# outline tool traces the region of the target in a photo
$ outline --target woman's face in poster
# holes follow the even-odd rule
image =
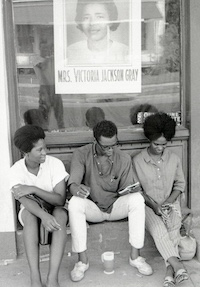
[[[82,18],[82,27],[83,31],[88,38],[89,39],[94,41],[98,41],[101,40],[106,37],[107,33],[107,29],[109,29],[109,15],[105,5],[104,4],[100,4],[94,3],[96,4],[88,4],[84,6]]]

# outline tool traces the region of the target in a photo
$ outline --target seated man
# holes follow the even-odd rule
[[[113,221],[122,219],[128,217],[129,227],[129,241],[131,245],[131,252],[129,260],[130,265],[136,267],[141,274],[146,275],[152,275],[152,269],[145,261],[145,259],[139,256],[139,249],[143,247],[144,242],[145,222],[145,215],[144,200],[142,196],[139,192],[131,193],[121,196],[117,192],[121,190],[133,183],[133,171],[130,156],[124,152],[117,148],[118,139],[117,138],[117,128],[115,124],[110,121],[105,120],[100,122],[94,127],[93,132],[95,140],[93,144],[89,144],[79,148],[75,151],[72,158],[69,185],[70,191],[73,195],[69,202],[69,214],[72,239],[72,251],[78,253],[78,263],[76,263],[74,268],[71,272],[71,277],[72,281],[80,281],[84,276],[85,271],[89,268],[89,264],[86,251],[87,249],[87,235],[86,220],[92,222]]]

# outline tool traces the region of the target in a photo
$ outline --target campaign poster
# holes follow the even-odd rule
[[[118,93],[141,93],[141,0],[54,0],[54,44],[55,66],[55,86],[57,94]]]

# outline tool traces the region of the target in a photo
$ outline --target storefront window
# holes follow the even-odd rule
[[[54,40],[55,35],[54,24],[54,10],[53,1],[37,0],[33,1],[29,0],[13,0],[13,5],[16,59],[18,76],[18,100],[21,125],[27,123],[40,125],[49,132],[65,132],[89,130],[91,126],[86,117],[94,124],[95,120],[105,118],[115,122],[120,129],[140,124],[146,112],[164,111],[173,115],[180,125],[181,119],[181,101],[180,76],[181,56],[180,37],[181,33],[180,24],[180,0],[141,0],[141,7],[141,92],[112,92],[112,90],[102,93],[95,89],[92,82],[88,82],[90,93],[76,93],[76,84],[73,85],[74,92],[55,94],[54,69],[54,61],[55,57]],[[125,37],[122,29],[123,25],[122,9],[118,9],[118,22],[122,21],[116,33],[125,47],[130,41],[130,33]],[[125,2],[131,4],[129,0],[114,0],[117,8]],[[75,21],[70,20],[70,24],[76,33],[83,33],[77,29]],[[75,33],[71,32],[72,36],[68,33],[68,41],[73,42]],[[76,0],[71,1],[65,0],[68,4],[75,8]],[[76,10],[70,12],[75,20]]]

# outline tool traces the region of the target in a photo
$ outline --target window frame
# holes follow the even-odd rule
[[[9,104],[10,115],[11,143],[13,156],[13,160],[16,161],[20,157],[19,153],[14,146],[12,140],[14,133],[20,126],[18,98],[17,87],[17,71],[15,54],[14,39],[13,14],[13,6],[12,0],[7,1],[3,0],[4,24],[5,37],[6,55],[7,77],[8,84]],[[186,97],[186,92],[188,89],[188,79],[186,82],[186,62],[185,57],[188,47],[188,36],[186,28],[189,20],[186,16],[187,6],[187,1],[181,0],[180,14],[181,36],[180,34],[181,56],[181,64],[180,87],[181,87],[180,94],[180,103],[182,119],[182,126],[178,127],[176,137],[180,137],[184,139],[188,137],[188,132],[185,127],[187,122],[186,115],[186,108],[188,104],[188,101]],[[74,146],[78,146],[89,143],[93,141],[93,135],[91,131],[84,131],[79,130],[78,132],[46,132],[46,136],[47,146],[50,146],[60,148],[63,146],[73,147]],[[144,142],[145,139],[141,128],[137,128],[130,126],[118,128],[119,134],[119,142],[122,144],[133,142]]]

